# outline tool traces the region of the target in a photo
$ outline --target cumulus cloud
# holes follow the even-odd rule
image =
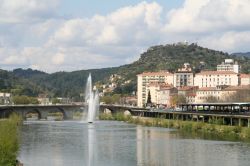
[[[250,42],[250,20],[250,0],[187,0],[179,7],[168,11],[164,10],[164,7],[155,2],[142,2],[132,6],[123,7],[105,15],[95,15],[88,18],[84,17],[72,18],[67,19],[59,16],[55,12],[60,0],[23,0],[22,3],[18,0],[0,0],[0,37],[0,50],[1,66],[5,68],[26,67],[30,67],[49,72],[64,70],[70,71],[79,69],[98,68],[112,66],[116,66],[134,61],[138,58],[141,51],[153,45],[177,42],[186,40],[189,42],[197,42],[203,46],[219,50],[232,52],[245,51],[249,51],[248,46]]]
[[[250,13],[249,9],[250,5],[250,0],[240,0],[242,1],[234,0],[186,0],[182,8],[176,9],[171,10],[168,14],[168,21],[165,26],[166,32],[179,33],[207,33],[224,31],[242,29],[246,29],[250,27],[250,22],[248,18],[250,17]]]
[[[143,2],[138,5],[122,8],[114,12],[104,16],[97,15],[89,19],[72,19],[65,22],[62,27],[58,29],[55,33],[50,39],[48,45],[75,45],[79,46],[96,44],[103,45],[129,45],[134,44],[153,43],[156,41],[155,37],[151,37],[149,42],[147,36],[150,35],[155,36],[159,38],[158,31],[161,31],[161,23],[160,21],[162,8],[159,4],[155,3],[149,3]]]
[[[54,9],[58,6],[59,2],[59,0],[9,0],[1,0],[0,3],[0,23],[25,23],[33,21],[37,21],[41,19],[44,19],[49,18],[55,16]]]

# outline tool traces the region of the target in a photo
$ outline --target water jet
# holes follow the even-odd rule
[[[85,107],[87,111],[87,122],[89,123],[93,123],[95,121],[97,113],[98,113],[99,109],[99,94],[97,89],[95,90],[93,90],[92,82],[92,78],[90,73],[87,80],[87,81],[85,93]]]

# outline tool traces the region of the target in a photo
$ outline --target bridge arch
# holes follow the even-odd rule
[[[132,115],[132,110],[127,108],[125,108],[119,107],[121,108],[117,107],[112,108],[114,107],[105,107],[101,110],[104,110],[102,111],[103,113],[112,114],[121,113],[125,115]]]
[[[131,110],[128,109],[124,111],[124,115],[127,116],[131,116],[132,114]]]
[[[47,115],[47,119],[49,115],[50,116],[54,116],[62,120],[68,119],[67,118],[67,117],[66,113],[64,109],[60,107],[55,107],[52,109],[48,110]]]
[[[38,109],[34,108],[33,109],[25,111],[23,117],[26,121],[27,119],[37,117],[37,120],[40,120],[42,118],[42,114]]]

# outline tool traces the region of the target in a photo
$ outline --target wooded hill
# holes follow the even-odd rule
[[[89,73],[92,73],[93,81],[101,84],[107,82],[111,74],[117,74],[123,77],[119,84],[127,80],[132,80],[126,87],[121,86],[116,89],[115,92],[120,93],[129,93],[136,90],[136,75],[145,71],[152,71],[167,70],[174,72],[186,62],[191,64],[196,72],[202,69],[216,70],[216,64],[219,64],[227,58],[232,58],[238,61],[242,67],[242,73],[250,73],[250,58],[244,55],[231,55],[221,51],[217,51],[199,46],[195,44],[169,44],[167,45],[162,45],[150,47],[146,52],[142,53],[139,59],[133,63],[117,67],[98,69],[83,70],[70,72],[58,72],[51,74],[49,74],[35,70],[27,69],[29,70],[17,69],[12,72],[9,72],[1,70],[0,75],[0,89],[3,91],[13,91],[13,89],[18,90],[25,93],[25,94],[34,96],[40,93],[46,93],[51,96],[72,97],[78,98],[80,93],[84,92],[85,83]],[[205,62],[203,67],[200,62]]]

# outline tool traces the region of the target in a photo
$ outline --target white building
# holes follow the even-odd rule
[[[194,75],[192,71],[192,68],[191,68],[189,63],[184,63],[183,67],[179,69],[178,70],[175,74],[174,72],[174,87],[193,86],[194,84]]]
[[[174,88],[173,85],[171,85],[163,83],[151,83],[147,86],[147,90],[150,91],[151,97],[151,102],[155,105],[159,106],[162,105],[166,107],[168,107],[170,106],[170,102],[171,96],[176,95],[178,91],[177,92],[177,88]]]
[[[250,85],[250,74],[240,74],[240,85]]]
[[[218,86],[216,87],[204,87],[197,90],[196,94],[195,103],[202,103],[207,102],[207,100],[211,97],[212,97],[218,101],[220,101],[220,102],[225,100],[229,97],[237,92],[237,88],[235,87]]]
[[[198,88],[197,86],[186,86],[184,87],[179,87],[178,90],[178,95],[182,95],[186,97],[186,102],[189,103],[193,103],[195,102],[196,92]]]
[[[196,74],[194,80],[194,85],[200,87],[215,87],[220,85],[237,86],[239,85],[239,78],[237,73],[230,71],[201,71],[201,72]]]
[[[145,72],[141,74],[137,75],[137,103],[140,108],[146,104],[147,92],[147,86],[150,85],[148,84],[153,82],[160,83],[165,83],[170,85],[172,84],[173,86],[173,78],[174,78],[173,74],[167,71],[162,71],[158,72]]]
[[[6,105],[11,104],[11,94],[9,93],[0,93],[0,104],[2,105]]]
[[[225,59],[224,63],[223,61],[222,64],[218,65],[217,66],[217,71],[231,71],[236,73],[240,73],[241,68],[237,61],[235,61],[232,59]]]

